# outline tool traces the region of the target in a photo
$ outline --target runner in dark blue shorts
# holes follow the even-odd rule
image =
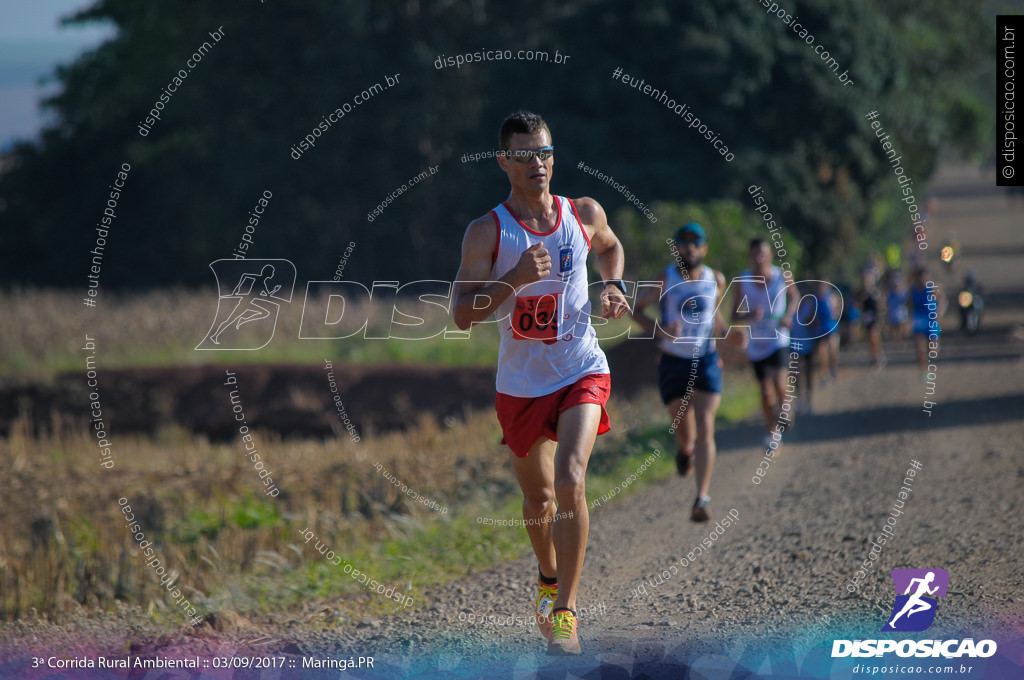
[[[765,426],[764,447],[767,455],[774,455],[785,429],[793,424],[793,413],[785,411],[783,406],[787,396],[787,377],[784,368],[788,365],[789,333],[799,300],[789,262],[784,262],[779,266],[772,265],[772,248],[765,239],[758,237],[749,241],[748,254],[750,267],[734,279],[735,286],[732,304],[734,321],[748,326],[750,336],[746,351],[758,380]]]
[[[719,355],[715,350],[701,357],[692,360],[663,352],[659,364],[659,388],[663,402],[667,405],[674,400],[683,398],[688,392],[695,390],[721,395],[722,390],[722,369]]]
[[[710,521],[709,490],[716,453],[714,438],[714,418],[721,400],[722,380],[721,362],[717,354],[714,335],[727,329],[718,307],[725,287],[724,276],[702,263],[708,249],[705,233],[700,224],[690,223],[680,228],[671,244],[675,262],[667,267],[656,282],[639,289],[632,317],[657,340],[662,353],[659,369],[659,388],[672,420],[670,430],[675,436],[677,446],[676,463],[679,474],[686,477],[692,466],[696,471],[697,496],[690,513],[691,521],[702,522]],[[656,302],[661,307],[657,323],[643,312]],[[746,334],[730,333],[726,340],[743,347]]]

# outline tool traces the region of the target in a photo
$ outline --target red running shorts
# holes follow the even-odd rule
[[[515,397],[498,392],[496,396],[495,406],[503,434],[502,444],[507,444],[517,457],[526,457],[535,442],[542,437],[557,441],[557,423],[559,415],[566,410],[582,403],[593,403],[601,405],[601,414],[597,435],[610,431],[610,421],[605,406],[610,395],[610,374],[592,374],[583,377],[575,383],[550,394],[532,398]]]

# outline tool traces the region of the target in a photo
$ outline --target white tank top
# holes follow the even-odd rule
[[[749,359],[756,361],[766,358],[780,348],[788,348],[790,343],[789,329],[779,327],[778,323],[786,313],[787,297],[785,292],[786,282],[781,268],[772,266],[770,277],[766,283],[764,277],[756,276],[749,270],[744,271],[736,281],[739,285],[739,293],[741,297],[740,311],[753,313],[758,309],[763,309],[763,316],[759,321],[749,320],[745,322],[750,326],[751,335],[747,350]]]
[[[664,339],[659,339],[659,346],[663,352],[684,358],[700,358],[716,350],[713,334],[718,291],[714,271],[709,267],[703,265],[700,279],[684,279],[674,263],[666,268],[667,282],[660,301],[662,326],[665,330],[674,322],[682,322],[682,330],[677,340],[670,342]]]
[[[511,396],[532,398],[549,394],[574,383],[586,375],[609,373],[606,357],[600,348],[590,318],[586,261],[590,245],[573,203],[564,197],[553,196],[558,215],[555,228],[546,233],[534,231],[516,218],[503,203],[491,211],[498,232],[497,249],[490,277],[496,281],[515,267],[524,251],[536,243],[542,243],[552,259],[552,269],[545,279],[519,287],[495,312],[501,334],[496,383],[497,391]]]

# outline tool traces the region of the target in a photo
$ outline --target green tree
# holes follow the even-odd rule
[[[451,278],[465,225],[507,195],[507,182],[492,160],[463,164],[461,155],[494,148],[500,120],[513,109],[532,108],[550,120],[557,148],[554,190],[567,196],[593,195],[612,213],[627,205],[620,193],[575,168],[580,160],[618,179],[647,204],[728,200],[751,212],[747,186],[761,185],[777,221],[806,247],[805,262],[823,274],[843,261],[858,239],[900,237],[908,225],[897,210],[877,210],[878,202],[893,201],[895,186],[863,115],[877,108],[921,188],[944,148],[973,149],[982,134],[984,111],[975,85],[989,55],[982,41],[991,21],[980,8],[944,0],[926,9],[905,2],[791,1],[790,11],[855,81],[845,87],[819,55],[780,19],[752,0],[653,1],[636,5],[608,0],[513,4],[479,0],[470,3],[345,0],[250,3],[97,1],[70,21],[109,21],[118,29],[113,39],[57,71],[58,93],[47,102],[55,122],[38,139],[17,144],[0,181],[0,218],[3,222],[4,280],[66,286],[84,283],[97,222],[116,170],[125,161],[132,166],[104,256],[104,287],[211,283],[207,263],[232,254],[259,195],[268,188],[274,197],[253,237],[250,257],[284,257],[297,263],[301,280],[327,278],[349,241],[357,243],[346,279]],[[728,163],[696,129],[648,95],[611,77],[618,67],[686,104],[726,143],[736,158]],[[170,99],[147,137],[137,127],[189,56],[222,25],[225,37],[207,52]],[[568,62],[494,61],[437,69],[436,58],[498,49],[558,51]],[[290,151],[330,113],[387,76],[399,83],[353,108],[296,160]],[[435,165],[438,172],[396,196],[371,223],[366,215],[415,176]],[[651,244],[662,242],[677,225],[661,222],[647,234]]]

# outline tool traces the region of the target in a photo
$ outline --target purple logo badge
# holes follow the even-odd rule
[[[893,579],[897,594],[890,619],[881,631],[923,632],[932,625],[936,614],[937,598],[946,596],[949,580],[949,574],[943,569],[895,569],[889,572]]]

